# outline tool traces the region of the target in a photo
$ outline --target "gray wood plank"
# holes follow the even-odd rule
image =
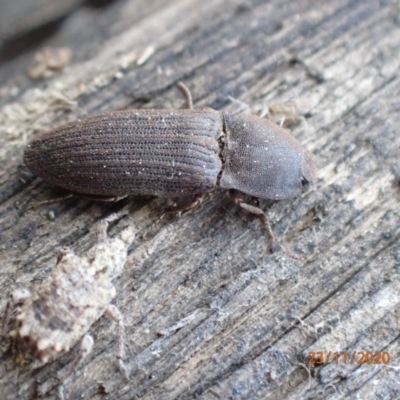
[[[24,89],[9,96],[0,109],[0,234],[1,284],[0,309],[3,314],[10,291],[23,287],[33,288],[52,272],[58,250],[67,245],[79,254],[86,254],[95,244],[95,223],[120,208],[123,204],[105,204],[79,198],[31,209],[32,203],[58,196],[58,192],[28,174],[22,162],[23,148],[39,132],[66,121],[102,111],[131,108],[179,108],[184,102],[175,84],[182,79],[192,91],[196,106],[206,106],[233,111],[238,107],[228,99],[230,95],[256,109],[268,104],[308,98],[315,108],[290,126],[291,131],[317,158],[319,170],[317,185],[303,197],[274,203],[260,202],[270,219],[277,237],[296,252],[303,254],[304,260],[293,260],[284,249],[269,255],[266,236],[258,221],[238,211],[223,191],[216,191],[197,208],[181,216],[164,214],[165,199],[132,199],[130,213],[111,226],[111,236],[120,236],[128,225],[137,230],[123,275],[114,281],[118,291],[115,302],[126,318],[128,383],[119,372],[115,360],[115,325],[103,317],[89,329],[96,339],[93,350],[65,386],[66,398],[175,399],[179,398],[286,399],[399,398],[400,230],[399,226],[400,138],[396,131],[399,125],[400,71],[398,9],[395,2],[339,0],[335,2],[289,1],[218,1],[181,0],[142,10],[141,18],[105,37],[101,46],[85,58],[74,59],[63,70],[39,83],[28,83],[18,72],[1,90],[7,95],[21,78]],[[6,337],[2,340],[0,358],[0,386],[5,399],[53,398],[57,395],[57,373],[67,371],[78,351],[78,346],[49,365],[33,369],[30,364],[18,368],[13,362],[11,341]],[[343,362],[343,353],[386,352],[392,357],[389,365]],[[317,365],[308,364],[311,351],[342,356]],[[151,47],[155,53],[141,66],[136,61]],[[137,5],[129,1],[118,6],[128,14]],[[89,44],[70,42],[73,51],[82,51]],[[109,19],[110,27],[119,26],[118,16]]]

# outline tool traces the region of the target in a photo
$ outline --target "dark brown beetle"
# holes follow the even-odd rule
[[[198,204],[202,197],[217,187],[231,190],[237,204],[248,211],[257,215],[269,226],[262,210],[243,202],[241,193],[265,199],[286,199],[300,194],[308,183],[315,179],[316,172],[312,154],[305,150],[289,132],[268,120],[245,114],[234,115],[208,108],[193,109],[191,95],[185,85],[179,84],[187,97],[188,109],[176,110],[127,110],[98,115],[64,125],[42,136],[31,143],[25,151],[24,162],[37,175],[49,183],[78,194],[105,201],[118,200],[129,195],[150,195],[176,199],[185,197],[191,198],[190,202],[175,206],[174,210],[187,210]]]

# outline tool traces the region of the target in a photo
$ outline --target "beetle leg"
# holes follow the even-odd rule
[[[270,248],[272,253],[279,249],[280,245],[292,258],[299,260],[303,260],[303,257],[299,256],[282,244],[278,243],[275,239],[274,235],[268,220],[267,217],[262,209],[258,207],[245,203],[244,202],[241,193],[235,190],[231,189],[229,193],[235,204],[239,206],[243,209],[249,212],[258,216],[265,227],[267,231],[268,238],[270,242]]]
[[[187,87],[183,82],[178,82],[177,86],[182,92],[186,99],[188,109],[193,109],[193,103],[192,96],[190,91]]]
[[[176,203],[171,206],[166,208],[165,211],[168,212],[178,212],[187,211],[195,207],[201,203],[205,196],[204,194],[196,194],[193,200],[192,201],[179,204]]]
[[[243,201],[242,194],[235,190],[229,190],[229,194],[235,203],[237,205],[248,212],[258,216],[261,221],[266,229],[268,237],[270,244],[272,250],[275,243],[275,239],[270,225],[266,215],[262,209],[258,207],[248,204]]]
[[[72,192],[62,197],[59,197],[54,199],[41,201],[40,202],[36,202],[31,206],[35,209],[41,206],[46,205],[57,203],[71,198],[76,195],[80,195],[79,196],[90,200],[108,202],[117,202],[129,196],[128,195],[111,197],[107,196],[90,195],[86,194],[80,194]]]
[[[231,96],[228,96],[228,98],[231,102],[236,104],[238,107],[238,109],[236,111],[232,112],[232,115],[235,115],[243,113],[251,113],[251,109],[249,105],[247,103],[243,102],[242,101]]]
[[[70,193],[66,195],[61,197],[58,197],[54,199],[46,200],[38,202],[36,202],[32,204],[32,208],[35,209],[41,206],[46,205],[57,203],[71,198],[75,195],[72,193]]]
[[[98,201],[109,202],[117,202],[127,197],[128,197],[128,195],[118,196],[101,196],[95,195],[79,194],[79,196],[92,200]]]

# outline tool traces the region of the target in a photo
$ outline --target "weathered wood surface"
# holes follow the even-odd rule
[[[22,163],[23,147],[41,130],[86,115],[112,109],[178,107],[184,103],[175,83],[181,79],[192,89],[196,106],[207,105],[217,109],[235,110],[229,95],[256,108],[260,105],[307,98],[316,106],[290,130],[317,156],[320,177],[315,187],[301,198],[273,203],[262,202],[277,236],[304,257],[303,261],[291,259],[284,250],[268,255],[266,238],[258,222],[233,207],[225,192],[215,192],[198,208],[181,216],[163,215],[164,199],[133,199],[130,213],[109,229],[115,237],[130,223],[138,230],[123,275],[114,281],[119,293],[114,301],[126,318],[128,383],[119,372],[115,360],[115,325],[103,317],[90,329],[96,338],[94,349],[65,386],[65,398],[156,399],[196,398],[209,399],[340,399],[345,398],[398,399],[400,395],[399,307],[400,301],[400,136],[397,131],[400,124],[400,15],[397,1],[229,1],[225,0],[118,1],[103,9],[79,8],[68,16],[58,30],[36,48],[68,46],[74,54],[71,63],[45,80],[31,81],[26,73],[35,52],[31,50],[0,65],[0,165],[1,314],[11,291],[23,287],[33,288],[52,272],[59,248],[68,245],[81,255],[94,246],[96,222],[122,207],[77,198],[32,210],[31,203],[56,197],[60,194],[28,173]],[[1,399],[55,398],[58,373],[67,371],[79,348],[40,368],[14,366],[10,341],[3,337],[0,356]],[[338,352],[370,351],[390,353],[391,363],[374,365],[330,361],[317,366],[307,363],[311,351]],[[145,64],[137,60],[150,49],[155,51]]]

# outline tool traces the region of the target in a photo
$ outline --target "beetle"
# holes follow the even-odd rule
[[[193,108],[191,93],[181,81],[178,86],[184,92],[188,104],[187,109],[172,110],[162,109],[151,109],[129,110],[106,113],[62,125],[38,138],[28,145],[25,151],[24,160],[29,169],[49,183],[80,195],[106,201],[116,201],[129,195],[150,195],[174,199],[189,198],[185,203],[177,204],[168,210],[183,211],[196,206],[206,194],[218,187],[229,190],[236,204],[248,211],[259,216],[266,226],[271,240],[273,236],[264,212],[259,208],[244,202],[243,194],[265,199],[277,200],[290,198],[300,194],[316,177],[316,169],[313,157],[288,131],[268,120],[245,114],[233,114],[208,108]]]

